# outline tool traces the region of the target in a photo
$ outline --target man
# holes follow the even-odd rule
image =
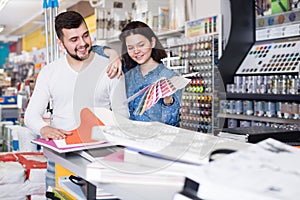
[[[74,88],[78,75],[82,70],[91,66],[99,56],[92,52],[92,43],[86,23],[79,13],[72,11],[68,11],[58,15],[55,20],[55,28],[58,39],[58,44],[66,50],[67,54],[61,58],[44,67],[39,74],[34,91],[31,98],[25,114],[25,124],[36,133],[40,133],[44,139],[63,139],[68,132],[66,131],[75,128],[76,123],[74,123],[73,108],[72,101],[73,103]],[[103,79],[107,79],[107,84],[102,86],[108,88],[105,92],[116,92],[112,90],[119,84],[123,84],[124,78],[116,79],[110,79],[103,73]],[[53,117],[51,126],[44,122],[42,117],[49,101],[51,100],[53,107]],[[116,105],[118,108],[117,112],[128,117],[127,113],[128,109],[126,104]],[[125,102],[126,101],[125,84],[123,91],[118,91]],[[101,63],[95,63],[100,67],[101,67]],[[108,102],[99,102],[102,103],[106,105]],[[111,85],[113,88],[109,88]],[[112,101],[110,99],[106,101]],[[114,108],[108,108],[114,110]]]
[[[105,107],[113,111],[126,117],[129,117],[128,107],[126,103],[126,96],[124,76],[121,76],[119,79],[115,78],[110,79],[105,72],[106,67],[103,63],[108,64],[107,59],[97,54],[92,51],[92,41],[86,24],[83,18],[79,13],[72,11],[68,11],[59,14],[55,19],[55,29],[60,47],[65,49],[66,55],[59,59],[42,68],[38,76],[34,90],[25,113],[25,125],[35,133],[39,133],[44,140],[55,139],[63,139],[70,133],[69,131],[78,127],[78,121],[75,121],[79,114],[73,111],[76,109],[73,98],[76,93],[76,89],[79,84],[78,80],[81,74],[96,67],[99,72],[99,79],[96,83],[94,92],[91,96],[95,97],[94,101],[96,107]],[[50,125],[42,119],[49,101],[52,103],[53,113]],[[107,53],[111,53],[112,49],[105,49]],[[118,94],[116,99],[114,94]],[[90,81],[87,77],[86,82]]]

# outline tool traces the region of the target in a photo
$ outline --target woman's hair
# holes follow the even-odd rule
[[[67,29],[78,28],[82,23],[86,24],[84,19],[80,13],[73,11],[67,11],[61,13],[55,17],[55,30],[58,38],[62,41],[64,36],[63,33],[62,29]]]
[[[121,51],[123,60],[124,60],[126,69],[129,70],[132,68],[134,68],[137,64],[129,55],[127,51],[127,48],[125,40],[127,36],[137,34],[139,34],[145,36],[151,43],[153,36],[155,39],[156,43],[153,49],[152,50],[151,56],[156,62],[160,63],[163,58],[167,57],[167,54],[164,48],[157,37],[154,33],[152,29],[146,24],[140,21],[133,21],[129,23],[123,28],[122,32],[119,37],[122,43],[122,47]]]

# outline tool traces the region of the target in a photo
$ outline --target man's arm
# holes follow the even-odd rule
[[[48,123],[43,120],[43,116],[47,107],[48,103],[50,99],[50,95],[47,89],[48,75],[47,77],[43,70],[41,70],[36,81],[35,87],[26,109],[24,119],[25,125],[35,133],[40,135],[40,129],[43,127],[48,125]]]
[[[49,101],[50,99],[50,94],[47,88],[48,88],[48,83],[51,81],[47,78],[49,77],[47,74],[43,69],[39,74],[34,89],[33,93],[31,97],[28,105],[25,112],[24,121],[26,126],[36,134],[40,134],[42,138],[47,139],[45,140],[54,139],[61,139],[65,138],[65,135],[70,133],[69,132],[59,129],[54,128],[48,125],[48,123],[43,120],[43,116],[46,109]]]

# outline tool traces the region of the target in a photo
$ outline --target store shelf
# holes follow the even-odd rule
[[[156,34],[159,39],[163,39],[172,37],[181,36],[184,32],[184,27],[180,28],[176,30],[172,30],[157,32]]]
[[[119,36],[112,36],[114,37],[107,38],[106,41],[108,43],[115,43],[120,42]]]
[[[272,118],[266,117],[251,116],[247,115],[232,114],[228,114],[218,113],[217,117],[222,118],[227,118],[243,120],[256,121],[266,122],[279,123],[296,124],[300,125],[300,120],[298,119],[287,119],[271,117]]]
[[[300,9],[295,9],[292,11],[287,11],[283,13],[280,13],[269,15],[258,17],[256,19],[256,40],[259,41],[275,39],[292,37],[299,36],[300,26]]]
[[[173,70],[178,69],[185,69],[187,67],[185,66],[170,66],[169,68]]]
[[[184,28],[181,28],[176,30],[172,30],[166,31],[156,32],[157,37],[162,40],[162,39],[166,39],[167,38],[181,36],[184,32]],[[113,43],[120,42],[119,37],[119,35],[111,37],[110,37],[106,39],[107,43]]]
[[[299,94],[295,95],[288,94],[254,94],[236,93],[223,93],[219,96],[228,99],[232,99],[249,100],[262,100],[287,101],[299,101]]]

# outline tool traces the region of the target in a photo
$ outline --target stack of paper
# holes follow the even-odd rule
[[[124,161],[124,157],[120,153],[124,154],[124,152],[116,152],[112,155],[102,158],[97,158],[94,162],[88,163],[86,171],[86,177],[88,180],[103,183],[117,183],[138,184],[161,185],[167,185],[182,186],[184,179],[186,171],[196,170],[198,166],[190,165],[186,165],[182,164],[179,168],[177,165],[159,166],[154,167],[145,163],[141,164],[129,162]],[[119,159],[114,159],[114,154]]]
[[[220,200],[218,199],[227,200],[237,199],[250,200],[268,200],[291,199],[297,199],[300,194],[299,188],[300,182],[300,163],[299,159],[300,155],[300,149],[293,147],[272,139],[268,139],[249,147],[221,158],[201,167],[196,171],[189,173],[186,180],[192,180],[197,183],[199,183],[199,187],[195,189],[194,193],[201,199]]]

